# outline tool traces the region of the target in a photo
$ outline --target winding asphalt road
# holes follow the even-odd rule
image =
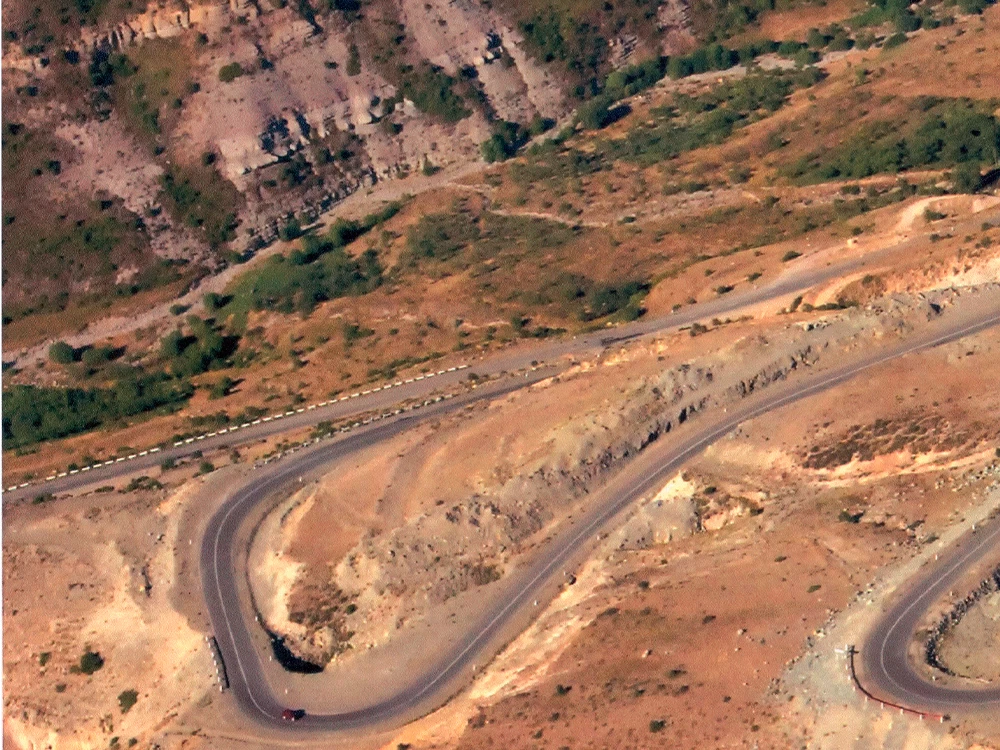
[[[675,314],[532,347],[518,348],[472,363],[471,373],[490,376],[529,369],[536,361],[552,365],[520,377],[502,379],[444,402],[382,421],[341,438],[304,451],[255,473],[252,483],[232,495],[210,521],[201,552],[203,583],[209,612],[237,702],[257,722],[288,730],[359,728],[402,721],[441,704],[471,673],[473,665],[501,646],[510,626],[522,620],[531,602],[552,587],[556,574],[586,550],[598,532],[608,526],[632,503],[661,484],[670,473],[741,422],[846,381],[869,368],[914,351],[957,339],[1000,323],[998,308],[976,320],[939,326],[937,332],[862,358],[840,368],[804,378],[786,386],[774,386],[730,413],[699,424],[697,431],[673,443],[664,438],[646,452],[658,462],[643,473],[625,471],[614,483],[613,501],[595,508],[554,537],[517,576],[514,586],[467,629],[465,637],[451,646],[449,656],[399,690],[393,697],[351,712],[309,715],[292,725],[279,719],[282,708],[267,681],[235,583],[240,558],[233,544],[239,524],[261,503],[288,491],[302,477],[335,460],[385,440],[422,421],[453,411],[471,402],[502,394],[556,373],[566,364],[554,365],[561,357],[587,355],[622,341],[689,325],[805,290],[828,281],[875,265],[887,256],[919,241],[915,238],[870,254],[819,268],[788,272],[770,283],[688,308]],[[891,612],[864,650],[865,673],[891,695],[927,706],[973,705],[997,700],[996,690],[951,690],[924,683],[909,667],[904,653],[920,613],[968,566],[995,546],[996,537],[983,535],[954,553],[954,568],[919,582]],[[19,502],[40,492],[66,492],[142,470],[165,459],[242,444],[316,423],[389,408],[407,399],[423,399],[438,391],[455,387],[469,374],[462,370],[320,408],[129,461],[3,493],[4,502]]]
[[[1000,541],[1000,518],[994,518],[968,534],[909,585],[868,636],[860,652],[865,687],[871,692],[911,708],[944,714],[963,707],[991,707],[995,710],[1000,704],[1000,685],[985,687],[961,687],[928,680],[916,670],[909,655],[909,647],[919,623],[926,611],[945,596],[969,568],[990,555],[996,555]]]
[[[245,560],[238,559],[234,543],[240,525],[259,504],[291,489],[301,477],[333,460],[382,442],[420,421],[452,411],[472,401],[519,387],[519,382],[502,381],[479,393],[473,392],[422,411],[360,431],[330,445],[286,459],[228,498],[209,522],[201,550],[203,582],[209,614],[224,658],[233,692],[242,710],[258,723],[291,731],[360,729],[401,723],[444,702],[470,674],[476,662],[481,663],[500,647],[505,627],[529,610],[561,572],[634,502],[662,485],[681,465],[744,421],[844,383],[871,368],[917,351],[950,342],[1000,324],[1000,300],[993,300],[990,308],[971,317],[941,320],[921,334],[883,350],[864,355],[838,368],[796,377],[795,381],[773,386],[725,414],[704,417],[685,434],[663,437],[609,483],[604,501],[554,535],[522,570],[515,572],[515,582],[477,618],[470,622],[464,636],[448,648],[446,655],[421,674],[416,674],[393,695],[360,709],[337,713],[312,713],[293,725],[280,719],[282,708],[267,680],[248,622],[253,619],[241,604],[236,573]],[[941,579],[924,594],[884,638],[887,644],[904,655],[911,631],[906,618],[944,584]],[[983,537],[973,551],[957,556],[952,570],[959,571],[995,542],[996,536]],[[976,691],[954,694],[971,703],[992,700],[996,692]],[[914,691],[922,689],[908,682],[901,686]]]
[[[553,363],[563,358],[589,356],[615,343],[685,327],[697,322],[721,317],[764,303],[802,292],[835,279],[877,266],[891,254],[919,247],[924,237],[917,236],[862,255],[815,268],[796,269],[794,263],[773,281],[742,291],[736,291],[664,316],[644,318],[618,327],[530,346],[520,346],[466,362],[471,369],[440,373],[435,377],[404,384],[343,402],[338,401],[300,413],[283,415],[283,419],[260,423],[238,431],[215,435],[178,447],[166,446],[154,453],[46,481],[37,481],[28,486],[2,492],[5,504],[31,499],[42,492],[55,494],[71,491],[135,473],[159,465],[163,460],[184,458],[197,451],[207,452],[246,444],[295,429],[312,426],[324,420],[336,420],[371,411],[389,408],[410,399],[421,400],[440,390],[454,388],[471,373],[490,377],[531,368],[535,363]],[[976,229],[982,221],[1000,219],[1000,210],[981,212],[973,218],[956,224],[955,232]]]

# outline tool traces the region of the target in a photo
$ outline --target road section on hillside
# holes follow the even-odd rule
[[[489,377],[528,370],[540,363],[557,364],[566,358],[594,356],[607,347],[617,343],[676,330],[701,322],[723,317],[792,295],[875,266],[889,255],[916,246],[920,238],[913,238],[861,256],[831,263],[819,268],[790,268],[770,283],[688,307],[669,315],[645,318],[623,325],[534,345],[523,344],[443,369],[428,376],[420,375],[380,386],[374,385],[352,398],[324,402],[322,406],[311,404],[267,421],[261,420],[237,431],[205,435],[179,446],[167,445],[137,453],[127,460],[114,460],[79,471],[21,485],[3,491],[3,501],[10,502],[32,498],[42,492],[56,494],[94,485],[156,466],[168,459],[178,460],[192,454],[243,445],[296,429],[394,407],[407,401],[417,401],[455,389],[472,374]]]
[[[865,687],[880,698],[917,710],[947,714],[961,708],[993,706],[1000,707],[1000,684],[985,687],[959,686],[951,679],[948,684],[929,680],[917,671],[908,653],[917,627],[929,608],[946,596],[967,571],[989,555],[996,556],[1000,543],[1000,517],[980,525],[966,535],[946,554],[941,556],[905,588],[902,594],[886,612],[868,636],[860,652]]]
[[[290,457],[230,496],[211,519],[202,542],[201,561],[205,598],[235,696],[242,710],[257,723],[288,731],[372,729],[403,723],[440,705],[474,674],[475,665],[485,663],[511,636],[510,623],[522,623],[541,599],[552,594],[552,585],[590,549],[601,531],[610,526],[637,500],[660,487],[680,466],[742,422],[843,383],[876,366],[917,351],[950,342],[1000,324],[1000,300],[994,298],[973,313],[948,315],[904,341],[860,356],[839,367],[811,373],[792,382],[775,385],[728,412],[706,416],[684,434],[669,435],[646,450],[608,484],[599,501],[580,518],[565,524],[542,546],[529,563],[513,573],[501,595],[467,623],[462,637],[448,645],[430,666],[417,675],[407,671],[388,697],[348,711],[312,712],[293,724],[281,719],[282,706],[269,683],[251,629],[257,627],[240,598],[236,566],[246,565],[234,545],[240,525],[257,506],[295,488],[301,477],[319,469],[325,463],[375,445],[422,420],[490,395],[486,390],[436,405],[429,410],[362,430],[321,449]],[[890,642],[909,639],[905,627],[890,634]],[[956,570],[974,560],[974,555],[956,559]],[[496,394],[517,387],[500,383],[492,386]]]

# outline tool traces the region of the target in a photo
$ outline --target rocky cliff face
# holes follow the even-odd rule
[[[556,119],[568,112],[568,103],[556,77],[522,49],[522,40],[504,19],[478,3],[404,0],[389,4],[409,43],[409,59],[424,61],[454,79],[472,79],[482,96],[479,105],[468,104],[468,116],[450,120],[421,110],[356,49],[354,27],[335,13],[310,21],[292,7],[234,0],[228,3],[150,5],[143,12],[111,25],[83,27],[65,46],[80,59],[71,70],[50,49],[31,56],[22,45],[7,44],[3,61],[5,96],[33,92],[16,114],[20,123],[53,133],[64,155],[61,175],[41,175],[51,186],[50,195],[97,195],[121,202],[137,215],[157,215],[146,227],[158,255],[204,261],[203,239],[161,209],[160,180],[171,165],[195,165],[205,154],[213,154],[212,166],[244,196],[233,248],[239,251],[269,242],[290,215],[313,217],[356,190],[423,169],[479,160],[479,144],[489,136],[492,117],[526,123],[537,115]],[[136,114],[137,78],[126,78],[95,92],[61,91],[59,78],[64,68],[87,83],[87,69],[97,57],[124,54],[140,71],[175,54],[179,64],[169,74],[187,77],[186,90],[171,104],[160,104],[159,124],[144,133]],[[92,111],[88,98],[113,99],[110,110]],[[149,146],[151,131],[157,148]]]

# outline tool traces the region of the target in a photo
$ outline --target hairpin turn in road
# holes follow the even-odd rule
[[[466,404],[520,387],[521,383],[507,381],[352,434],[341,440],[294,456],[274,466],[228,498],[208,523],[200,552],[205,598],[235,697],[242,710],[256,722],[288,731],[366,729],[402,723],[443,703],[471,674],[474,663],[483,663],[500,645],[504,627],[525,611],[566,564],[635,501],[661,485],[678,468],[742,422],[843,383],[876,366],[917,351],[953,341],[1000,324],[1000,309],[995,305],[971,318],[943,321],[923,333],[888,348],[864,355],[838,368],[810,374],[784,386],[775,386],[737,408],[711,418],[672,442],[666,438],[649,450],[642,473],[625,471],[613,480],[615,490],[610,499],[552,537],[520,574],[516,584],[469,623],[462,638],[449,646],[444,656],[386,698],[359,709],[310,713],[293,723],[282,720],[283,707],[268,682],[250,628],[255,627],[239,596],[234,543],[242,523],[254,509],[329,462],[385,441],[422,420],[452,411]],[[980,540],[972,552],[957,553],[950,572],[922,594],[907,614],[938,591],[943,581],[983,555],[996,540],[996,534]],[[908,618],[895,621],[883,640],[894,652],[905,649],[911,635]],[[996,689],[968,693],[968,704],[995,700]],[[907,682],[896,686],[908,696],[921,688]]]

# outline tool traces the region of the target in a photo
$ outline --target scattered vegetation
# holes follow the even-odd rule
[[[915,100],[914,109],[904,122],[881,120],[866,123],[841,145],[830,149],[810,153],[788,167],[785,173],[801,182],[817,182],[830,179],[861,178],[881,173],[895,173],[914,168],[968,165],[959,186],[961,191],[971,191],[979,187],[979,166],[984,163],[994,164],[1000,161],[1000,124],[992,113],[982,111],[981,105],[966,99],[948,100],[923,97]]]
[[[471,115],[472,111],[466,106],[462,97],[454,91],[456,81],[439,67],[424,62],[417,66],[404,66],[401,70],[401,91],[404,96],[412,101],[419,110],[449,123],[457,122]]]
[[[677,95],[672,106],[659,107],[652,112],[652,120],[634,126],[625,137],[598,141],[597,152],[604,160],[633,162],[643,166],[650,166],[699,147],[724,141],[736,128],[777,111],[795,89],[812,86],[823,77],[815,67],[791,72],[755,73],[740,79],[721,84],[698,96]]]
[[[170,166],[160,180],[163,190],[161,196],[167,207],[177,220],[196,230],[200,230],[211,247],[217,249],[234,238],[237,225],[237,212],[242,199],[235,187],[212,167],[203,164],[182,167],[175,164]]]
[[[345,249],[348,244],[388,220],[401,208],[396,203],[359,221],[339,219],[324,236],[309,235],[303,237],[300,248],[286,256],[274,255],[265,264],[242,275],[228,292],[229,301],[219,312],[221,319],[231,315],[244,316],[248,310],[274,310],[285,313],[297,312],[304,316],[309,315],[320,302],[345,296],[369,293],[382,283],[384,270],[374,250],[367,250],[358,257],[351,257]]]
[[[650,41],[656,30],[656,15],[658,3],[653,0],[635,0],[629,3],[586,3],[570,9],[556,5],[539,6],[531,3],[520,4],[506,0],[506,11],[518,20],[518,26],[532,55],[541,62],[555,64],[567,79],[571,92],[578,98],[583,99],[599,93],[601,82],[610,69],[610,48],[608,40],[617,35],[628,34]]]
[[[122,492],[127,493],[138,491],[150,491],[162,489],[163,485],[159,481],[145,475],[133,478],[123,489]]]

